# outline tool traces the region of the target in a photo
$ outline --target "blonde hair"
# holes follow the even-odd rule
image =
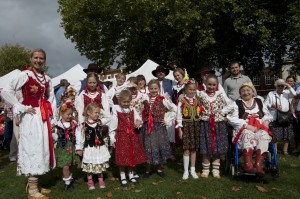
[[[159,80],[155,79],[151,79],[153,80],[150,80],[148,84],[148,87],[149,89],[152,84],[157,84],[159,88],[160,91],[161,87],[160,89],[160,84]]]
[[[45,61],[46,59],[46,53],[43,49],[39,48],[38,48],[31,50],[30,57],[31,58],[32,58],[34,53],[36,52],[40,52],[43,53]]]
[[[126,81],[126,74],[124,73],[118,73],[116,77],[116,79],[122,77],[122,75],[125,79]]]
[[[173,75],[177,72],[179,72],[184,78],[185,76],[185,71],[181,68],[176,68],[175,70],[174,68]]]
[[[95,103],[89,103],[91,104],[87,105],[85,112],[85,114],[83,115],[88,116],[88,111],[90,113],[94,110],[99,109],[100,110],[99,106]]]
[[[122,90],[119,95],[118,98],[119,101],[122,99],[129,97],[131,102],[132,97],[132,93],[128,90]]]

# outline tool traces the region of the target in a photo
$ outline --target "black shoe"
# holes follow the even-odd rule
[[[157,174],[162,178],[164,178],[166,175],[163,171],[159,172],[157,170]]]
[[[67,191],[71,188],[74,188],[73,182],[74,184],[74,179],[72,179],[69,185],[64,184],[63,192]]]
[[[149,172],[145,172],[143,175],[143,178],[149,178],[150,177],[150,173]]]
[[[72,186],[72,184],[68,185],[64,184],[63,192],[65,192],[69,190]]]

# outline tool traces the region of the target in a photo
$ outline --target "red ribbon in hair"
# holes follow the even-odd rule
[[[271,136],[272,136],[272,132],[269,129],[269,128],[262,124],[257,119],[258,116],[253,114],[252,115],[251,114],[249,118],[248,116],[248,125],[250,125],[256,127],[258,129],[264,130],[265,131]],[[245,129],[246,128],[241,128],[235,137],[233,141],[234,145],[235,144],[237,143],[240,136]]]
[[[48,134],[49,145],[50,163],[50,167],[53,168],[54,166],[54,153],[53,146],[52,133],[51,129],[50,116],[53,116],[52,108],[50,102],[43,98],[41,100],[41,107],[40,105],[41,114],[43,122],[47,122]]]

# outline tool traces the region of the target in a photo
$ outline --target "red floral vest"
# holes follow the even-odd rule
[[[163,99],[156,99],[152,105],[152,110],[151,112],[153,116],[153,122],[159,122],[164,119],[164,117],[166,110],[164,109],[166,109],[163,103]],[[143,121],[147,121],[149,115],[150,109],[150,103],[148,101],[144,101],[144,108]]]
[[[84,97],[84,111],[88,105],[92,103],[96,103],[100,109],[103,109],[102,102],[102,96],[101,92],[98,92],[98,95],[93,99],[87,96],[88,95],[83,95]]]
[[[47,81],[44,88],[41,84],[34,79],[32,77],[28,76],[28,81],[22,88],[23,101],[22,104],[29,106],[35,107],[39,107],[39,105],[40,99],[44,97],[46,99],[48,99],[49,95],[48,97],[49,90],[48,92],[49,87],[49,83]]]

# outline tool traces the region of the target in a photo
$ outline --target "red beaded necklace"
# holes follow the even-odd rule
[[[184,81],[180,84],[178,81],[177,86],[179,88],[181,88],[183,86],[184,82]]]
[[[92,124],[98,123],[98,120],[91,122],[90,122],[87,120],[86,119],[86,123],[90,125],[94,125]]]
[[[45,85],[46,81],[46,79],[44,73],[41,73],[42,77],[39,76],[33,68],[31,70],[35,76],[37,81],[41,84],[44,85]]]

